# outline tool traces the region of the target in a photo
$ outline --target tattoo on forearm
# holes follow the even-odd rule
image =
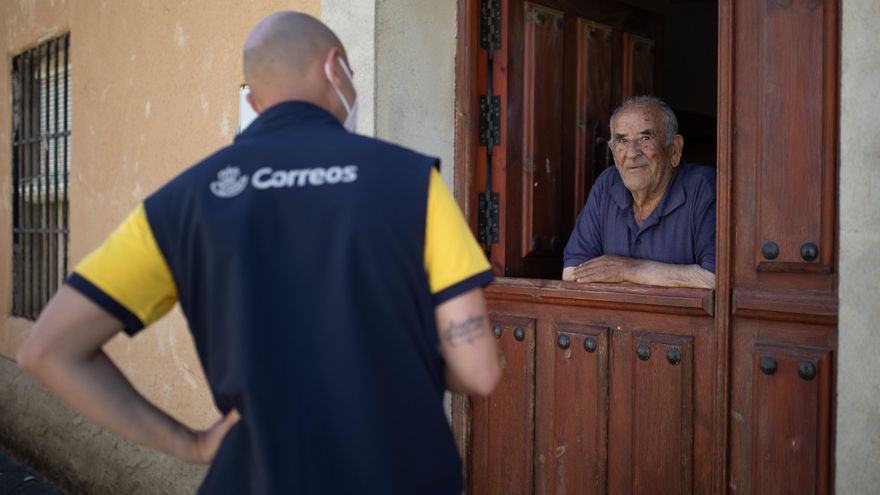
[[[470,317],[460,322],[452,321],[444,331],[444,335],[446,340],[450,346],[455,347],[464,343],[471,344],[477,339],[487,335],[487,327],[485,323],[486,318],[483,314]]]

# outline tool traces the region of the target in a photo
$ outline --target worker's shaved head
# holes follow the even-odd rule
[[[345,53],[341,43],[334,33],[318,20],[306,14],[294,12],[279,12],[266,18],[256,25],[249,35],[245,44],[243,66],[245,79],[256,99],[275,99],[276,94],[294,91],[306,91],[310,89],[291,87],[305,84],[308,73],[316,63],[322,63],[330,50],[337,47],[344,57]]]

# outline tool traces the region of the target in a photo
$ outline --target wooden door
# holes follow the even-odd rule
[[[487,399],[475,401],[470,412],[471,449],[468,467],[468,493],[492,495],[532,494],[533,478],[535,399],[535,349],[536,319],[494,312],[490,315],[492,328],[498,342],[503,373],[503,378],[494,393]]]
[[[610,112],[623,98],[637,94],[652,94],[662,23],[651,13],[609,0],[582,2],[567,0],[500,0],[500,43],[493,53],[491,72],[477,64],[477,87],[483,87],[491,79],[492,92],[499,100],[498,145],[486,156],[479,152],[471,191],[473,204],[479,204],[478,194],[490,188],[499,194],[498,243],[490,245],[491,260],[498,275],[561,279],[562,252],[595,177],[612,163],[607,147]],[[484,211],[472,212],[472,221],[477,228]],[[491,147],[492,139],[481,139],[481,144]]]
[[[728,229],[721,228],[728,221],[719,221],[719,238],[730,238],[731,300],[730,491],[739,494],[830,493],[831,487],[834,364],[837,342],[836,203],[838,92],[839,0],[741,0],[734,7],[731,34],[734,47],[726,65],[730,75],[732,97],[729,106],[731,159],[719,173],[730,176],[732,188],[727,205],[720,203],[721,217],[729,217]]]
[[[458,399],[454,413],[457,434],[467,466],[468,494],[667,494],[711,493],[714,476],[714,380],[717,361],[710,290],[616,287],[581,289],[563,288],[560,282],[505,280],[491,286],[486,292],[495,334],[500,346],[503,377],[498,389],[489,398]]]

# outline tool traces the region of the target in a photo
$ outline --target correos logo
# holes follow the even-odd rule
[[[356,181],[358,169],[356,165],[323,167],[287,170],[275,170],[269,167],[260,168],[250,177],[250,182],[255,189],[262,190],[273,188],[286,188],[342,184]],[[210,189],[213,194],[222,198],[232,198],[243,192],[249,181],[248,175],[242,175],[238,167],[228,166],[218,173],[218,179],[210,184]]]
[[[269,167],[260,168],[253,174],[252,183],[253,187],[257,189],[301,187],[309,185],[313,186],[330,185],[342,183],[350,183],[356,181],[358,168],[355,164],[345,166],[333,166],[325,168],[296,169],[292,170],[274,170]]]
[[[228,166],[218,173],[218,179],[210,184],[210,189],[213,194],[222,198],[230,198],[238,195],[246,188],[248,181],[248,175],[241,175],[239,167]]]

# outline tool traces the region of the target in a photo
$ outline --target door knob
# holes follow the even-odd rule
[[[590,337],[587,337],[584,342],[584,348],[587,352],[591,353],[595,351],[597,347],[597,344],[594,338]]]
[[[777,369],[777,361],[772,357],[768,356],[764,356],[760,358],[759,365],[762,372],[767,375],[772,375],[776,373]]]
[[[680,349],[676,347],[671,347],[667,352],[666,357],[668,362],[672,365],[677,365],[681,361],[682,355]]]
[[[772,260],[777,258],[779,254],[779,248],[778,244],[772,241],[769,241],[764,244],[762,248],[762,254],[766,260]]]
[[[496,339],[500,339],[502,335],[503,331],[502,326],[497,324],[493,326],[493,333],[496,338]]]
[[[567,350],[570,346],[570,338],[568,335],[562,334],[558,336],[557,340],[557,344],[560,349]]]
[[[799,364],[798,369],[798,375],[803,379],[808,381],[814,379],[816,375],[816,367],[812,362],[808,361],[804,361]]]
[[[802,245],[800,249],[800,253],[802,258],[806,261],[814,261],[818,256],[818,247],[815,243],[809,242]]]
[[[650,347],[645,344],[641,344],[637,346],[636,352],[637,356],[640,360],[645,361],[650,358]]]

